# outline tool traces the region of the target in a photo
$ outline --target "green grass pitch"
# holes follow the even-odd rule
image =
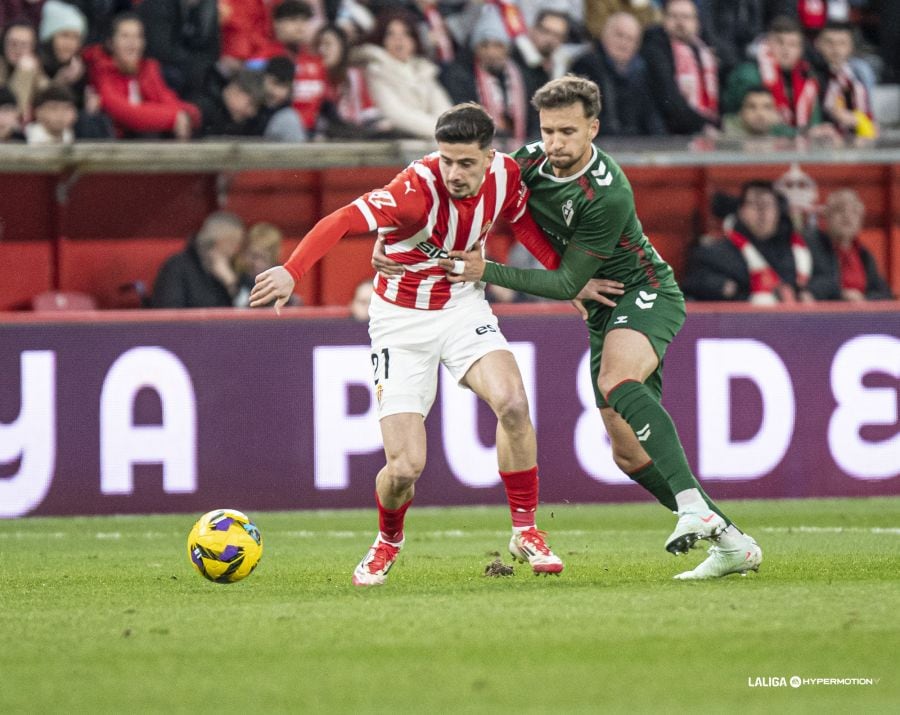
[[[265,551],[260,567],[246,581],[229,585],[211,584],[192,571],[184,543],[196,515],[34,519],[0,522],[0,713],[116,713],[234,711],[261,713],[464,713],[896,712],[900,689],[900,499],[732,502],[725,507],[761,544],[766,558],[759,573],[700,583],[675,582],[670,576],[701,561],[704,549],[676,559],[664,551],[663,542],[674,521],[656,505],[544,505],[538,519],[567,568],[561,577],[536,577],[518,564],[512,577],[490,578],[481,575],[496,551],[506,555],[508,511],[501,507],[431,509],[412,507],[407,519],[407,544],[385,587],[363,590],[352,588],[349,574],[375,534],[375,510],[251,514],[264,535]],[[790,678],[873,678],[873,685],[776,685]]]

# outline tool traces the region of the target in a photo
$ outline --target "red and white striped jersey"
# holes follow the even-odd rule
[[[386,301],[405,307],[427,310],[442,309],[475,292],[483,292],[483,285],[470,282],[451,284],[437,260],[447,257],[450,251],[469,249],[488,234],[493,224],[501,217],[509,223],[517,239],[547,268],[556,268],[559,259],[550,243],[531,218],[526,205],[529,193],[522,180],[518,164],[509,156],[497,151],[477,195],[463,199],[452,198],[442,180],[437,152],[412,163],[383,188],[371,191],[320,221],[300,243],[284,266],[296,281],[343,236],[377,231],[384,238],[386,255],[405,266],[405,274],[389,279],[376,275],[375,292]]]
[[[445,278],[445,270],[438,266],[438,259],[447,257],[451,250],[468,250],[487,234],[492,226],[501,216],[513,223],[526,211],[527,189],[521,181],[518,165],[507,155],[497,152],[476,195],[461,200],[450,197],[440,174],[439,157],[436,153],[414,162],[383,189],[370,192],[352,203],[363,215],[370,230],[377,230],[384,238],[386,255],[406,267],[404,275],[392,278],[376,277],[375,292],[389,302],[407,307],[432,310],[443,308],[481,287],[469,282],[452,284]]]

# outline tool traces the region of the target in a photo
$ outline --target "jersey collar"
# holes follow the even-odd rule
[[[591,158],[587,164],[580,171],[573,175],[566,177],[556,177],[552,170],[551,166],[548,172],[545,168],[548,163],[548,157],[545,157],[538,167],[538,171],[540,175],[553,181],[559,183],[568,183],[577,179],[584,175],[587,171],[594,163],[597,157],[597,147],[591,143],[592,154]]]

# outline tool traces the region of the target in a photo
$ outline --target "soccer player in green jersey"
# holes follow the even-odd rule
[[[615,463],[679,517],[675,529],[666,541],[666,549],[674,554],[684,553],[701,538],[714,541],[708,558],[694,569],[675,576],[680,579],[704,579],[757,570],[763,554],[754,540],[740,531],[704,492],[689,466],[672,419],[661,404],[663,359],[667,348],[685,320],[684,300],[670,266],[661,258],[643,232],[637,216],[631,186],[617,163],[592,143],[599,130],[600,95],[596,83],[568,75],[542,86],[532,100],[540,115],[542,141],[529,144],[514,154],[530,192],[528,207],[562,259],[557,270],[519,269],[484,261],[481,249],[452,253],[444,263],[450,281],[482,281],[553,299],[573,299],[591,277],[621,282],[626,287],[614,308],[591,300],[585,303],[591,350],[591,368],[596,401],[610,437]]]

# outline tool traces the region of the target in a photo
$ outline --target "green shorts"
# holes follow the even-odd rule
[[[607,403],[597,385],[605,336],[610,331],[619,328],[631,329],[646,335],[659,359],[659,366],[644,382],[653,392],[657,399],[661,399],[663,359],[668,346],[683,325],[686,314],[683,295],[678,291],[656,289],[645,287],[633,288],[620,296],[613,297],[617,304],[615,309],[592,302],[587,305],[589,316],[588,321],[591,355],[590,363],[593,388],[597,407],[606,407]]]

